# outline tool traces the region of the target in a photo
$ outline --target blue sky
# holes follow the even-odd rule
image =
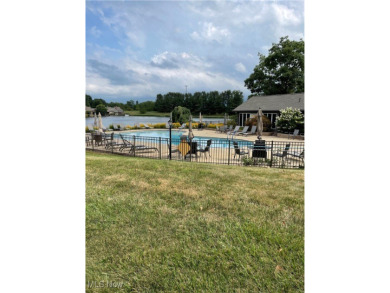
[[[208,91],[241,90],[246,98],[250,92],[244,87],[244,81],[253,71],[254,66],[259,63],[258,53],[266,54],[273,43],[277,43],[281,37],[287,35],[294,40],[304,39],[304,1],[86,1],[86,93],[95,98],[103,98],[109,101],[126,101],[130,99],[141,101],[154,100],[157,94],[171,92],[185,92],[187,84],[187,92]]]

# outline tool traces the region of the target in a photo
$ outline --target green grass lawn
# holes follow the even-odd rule
[[[86,152],[86,282],[123,282],[122,292],[304,292],[304,172],[300,170],[286,170],[216,165],[126,157]],[[112,288],[87,288],[87,292],[113,292]]]

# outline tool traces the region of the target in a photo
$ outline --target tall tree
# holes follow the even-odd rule
[[[92,107],[91,106],[93,100],[91,96],[90,95],[86,95],[86,106]]]
[[[258,53],[260,61],[259,64],[255,66],[254,71],[245,81],[245,86],[255,95],[264,95],[283,94],[304,92],[304,42],[302,39],[299,41],[290,41],[287,36],[281,38],[279,44],[272,44],[272,47],[269,49],[268,56]]]

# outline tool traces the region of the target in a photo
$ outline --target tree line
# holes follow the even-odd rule
[[[194,114],[201,112],[204,114],[213,114],[232,113],[232,110],[243,103],[243,93],[240,91],[234,91],[228,90],[221,93],[217,91],[205,92],[198,92],[186,94],[170,92],[164,95],[158,94],[155,101],[148,101],[140,103],[130,100],[125,103],[113,102],[108,103],[103,99],[93,99],[90,95],[86,95],[86,106],[102,109],[104,113],[104,107],[113,107],[117,106],[126,111],[137,110],[143,113],[150,111],[165,112],[171,112],[176,107],[181,106],[189,109]]]
[[[243,93],[240,91],[235,91],[228,90],[223,92],[214,91],[208,92],[198,92],[186,94],[170,92],[164,95],[160,94],[157,95],[154,110],[160,112],[171,112],[176,107],[181,106],[189,109],[194,114],[198,114],[200,111],[203,114],[214,114],[231,113],[233,109],[243,103]]]

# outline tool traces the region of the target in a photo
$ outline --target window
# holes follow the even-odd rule
[[[243,126],[245,125],[245,121],[249,118],[251,118],[249,117],[254,114],[249,113],[240,113],[239,116],[239,126]]]
[[[278,115],[278,113],[265,113],[264,115],[268,117],[270,119],[271,123],[271,127],[274,128],[275,126],[276,118]]]

